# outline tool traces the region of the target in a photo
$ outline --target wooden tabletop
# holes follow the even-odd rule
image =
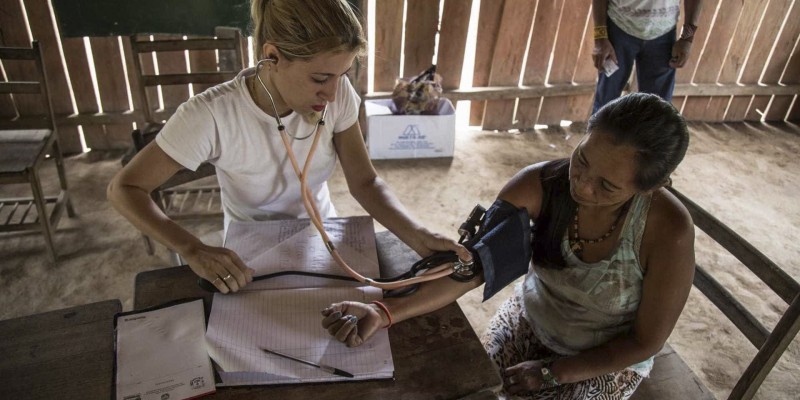
[[[114,352],[113,335],[113,316],[122,310],[120,300],[110,300],[101,302],[7,320],[0,321],[0,375],[2,379],[0,397],[8,399],[109,399],[112,393]]]
[[[327,400],[332,399],[457,399],[461,398],[492,399],[491,389],[501,386],[501,380],[471,326],[456,302],[437,311],[399,323],[388,330],[395,367],[395,379],[387,380],[246,387],[226,387],[217,389],[217,393],[209,398],[220,399],[270,398]],[[187,266],[143,272],[136,275],[134,309],[141,309],[182,298],[197,297],[203,298],[207,315],[210,311],[213,296],[199,288],[196,277]],[[381,232],[376,235],[382,276],[391,276],[408,269],[418,256],[389,232]]]

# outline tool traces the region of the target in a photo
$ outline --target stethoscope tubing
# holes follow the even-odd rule
[[[385,290],[392,290],[433,280],[448,276],[455,272],[452,263],[440,265],[427,270],[420,275],[391,282],[385,282],[381,279],[364,277],[349,266],[336,249],[329,237],[322,222],[322,218],[308,186],[306,178],[316,149],[320,139],[320,128],[325,125],[324,119],[326,115],[328,105],[326,105],[313,133],[312,144],[302,170],[300,168],[289,141],[289,136],[278,114],[274,100],[266,86],[258,75],[259,69],[265,62],[274,62],[270,59],[262,59],[256,65],[255,74],[269,98],[279,127],[279,132],[295,173],[300,183],[304,207],[308,213],[310,221],[314,224],[333,259],[349,276],[362,283]]]

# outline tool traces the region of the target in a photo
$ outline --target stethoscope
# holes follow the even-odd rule
[[[294,171],[300,183],[303,202],[310,219],[320,234],[327,249],[337,264],[347,273],[348,277],[297,271],[286,271],[255,277],[254,280],[267,279],[283,275],[291,274],[322,277],[335,279],[354,280],[364,284],[385,290],[390,291],[452,275],[453,279],[462,281],[471,280],[475,275],[475,271],[470,271],[473,262],[461,262],[453,252],[437,253],[421,260],[414,264],[408,272],[392,278],[371,278],[363,276],[351,268],[342,257],[330,239],[323,225],[321,216],[307,183],[307,177],[313,156],[321,136],[318,131],[325,125],[325,118],[327,111],[327,103],[313,131],[304,137],[294,136],[288,133],[285,126],[282,122],[273,97],[258,73],[260,69],[265,63],[278,61],[273,58],[259,60],[255,67],[255,77],[267,95],[274,113],[280,135]],[[289,136],[300,141],[313,135],[313,141],[302,169],[298,163],[289,141]],[[215,287],[207,281],[208,285],[201,282],[201,286],[216,292]]]

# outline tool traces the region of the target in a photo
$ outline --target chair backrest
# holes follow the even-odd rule
[[[673,188],[669,188],[671,192],[677,196],[688,209],[696,226],[702,230],[749,269],[778,296],[789,306],[771,331],[764,327],[754,315],[702,267],[697,264],[694,285],[720,310],[755,347],[758,351],[736,384],[728,399],[751,399],[775,364],[800,330],[800,284],[767,257],[740,236],[709,213]]]
[[[32,48],[6,47],[0,47],[0,57],[7,80],[0,81],[0,130],[29,129],[48,129],[55,131],[55,120],[48,90],[47,79],[42,58],[42,54],[38,41],[32,41]]]
[[[139,39],[136,34],[131,37],[131,45],[134,73],[138,79],[133,79],[137,90],[142,101],[141,108],[146,123],[156,124],[172,114],[174,110],[163,110],[159,117],[154,112],[152,96],[148,96],[147,87],[177,85],[200,84],[217,84],[232,79],[244,66],[244,58],[242,46],[242,36],[238,29],[227,29],[231,34],[227,37],[176,39],[146,41]],[[196,71],[173,74],[146,74],[143,68],[141,55],[149,56],[154,53],[171,52],[197,51],[198,50],[210,50],[219,52],[219,60],[214,71]]]

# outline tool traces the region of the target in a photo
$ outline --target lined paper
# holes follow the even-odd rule
[[[247,222],[230,222],[226,236],[225,247],[235,251],[247,266],[255,270],[254,276],[289,270],[299,270],[338,275],[346,275],[330,255],[320,235],[308,219]],[[362,216],[347,218],[334,218],[325,220],[323,224],[331,240],[341,255],[354,270],[367,277],[378,277],[379,273],[373,223],[371,217]],[[330,286],[348,286],[347,282],[312,277],[284,276],[264,281],[255,282],[244,288],[248,290],[279,289]]]
[[[222,381],[218,386],[319,382],[358,379],[392,378],[394,369],[387,330],[380,330],[364,345],[350,349],[337,341],[322,328],[321,310],[333,303],[348,300],[366,302],[382,298],[382,290],[343,281],[295,276],[285,276],[249,284],[245,289],[233,294],[215,294],[206,335],[209,354],[216,364]],[[237,252],[246,264],[257,271],[255,275],[287,270],[301,270],[344,275],[328,253],[316,229],[306,219],[256,222],[231,222],[224,246]],[[373,225],[370,217],[326,219],[325,226],[330,238],[350,266],[366,276],[377,277],[379,272]],[[314,363],[328,365],[352,373],[356,378],[347,378],[261,351],[262,347],[278,351]]]

